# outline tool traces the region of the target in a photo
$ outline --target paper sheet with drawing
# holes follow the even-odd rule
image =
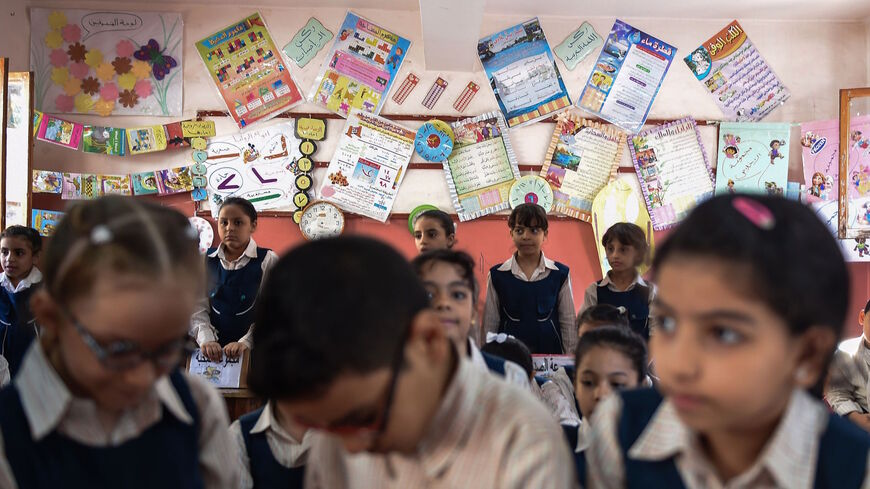
[[[385,222],[388,217],[406,169],[414,150],[415,132],[386,119],[364,112],[359,109],[352,109],[333,157],[327,169],[327,174],[318,193],[323,199],[333,202],[344,210]]]
[[[218,388],[239,388],[241,383],[242,363],[242,357],[232,360],[228,359],[224,353],[221,362],[212,362],[207,359],[200,349],[196,349],[192,354],[190,364],[188,371],[192,375],[200,377],[212,384]]]
[[[707,159],[695,121],[689,117],[642,131],[632,138],[629,146],[637,175],[655,230],[663,230],[676,224],[686,216],[696,205],[712,196],[714,188],[714,176]]]
[[[447,183],[453,204],[461,221],[466,221],[509,208],[508,194],[513,183],[520,175],[504,119],[498,112],[489,112],[476,117],[457,121],[452,124],[455,137],[455,145],[452,153],[443,164]]]
[[[783,195],[787,184],[790,124],[786,123],[725,123],[720,124],[715,194],[743,192],[777,195]]]

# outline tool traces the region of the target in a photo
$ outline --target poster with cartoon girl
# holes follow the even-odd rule
[[[806,122],[801,125],[801,137],[800,141],[804,171],[805,198],[808,202],[831,201],[836,202],[839,194],[838,188],[839,164],[839,122],[835,119],[830,120]],[[851,120],[850,136],[848,185],[850,202],[870,197],[870,116],[859,116]],[[858,212],[853,218],[861,217]],[[854,204],[850,204],[850,208],[855,208]]]
[[[788,176],[788,162],[790,123],[734,123],[724,122],[720,126],[718,161],[716,172],[716,194],[738,193],[777,194],[786,188]]]

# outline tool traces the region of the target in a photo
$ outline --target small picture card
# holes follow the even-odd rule
[[[132,195],[131,179],[129,175],[100,175],[102,195],[122,195],[127,196]]]
[[[36,137],[40,128],[43,117],[43,113],[38,110],[34,110],[33,121],[33,128],[32,126],[33,133],[33,137]]]
[[[239,357],[235,359],[228,359],[224,353],[220,362],[213,362],[206,358],[200,349],[195,349],[191,356],[189,364],[188,371],[191,375],[199,377],[210,383],[217,388],[243,388],[247,386],[246,379],[250,360],[249,352],[245,352]]]
[[[32,191],[35,193],[48,193],[57,194],[61,193],[63,186],[63,175],[59,172],[38,170],[34,170],[32,176]]]
[[[176,168],[160,170],[156,171],[158,189],[161,194],[171,194],[192,191],[193,189],[192,178],[188,167],[180,167]]]
[[[83,152],[119,156],[124,156],[125,152],[125,129],[101,126],[84,125],[83,129],[82,148]]]
[[[81,174],[81,198],[91,200],[98,198],[102,195],[102,191],[99,176],[94,174]]]
[[[190,143],[184,136],[182,122],[174,122],[163,126],[166,136],[166,140],[167,148],[172,149],[177,149],[191,146]]]
[[[134,155],[165,150],[167,146],[166,133],[162,125],[127,129],[127,134],[129,154]]]
[[[54,232],[63,217],[64,213],[56,211],[33,209],[32,212],[32,227],[38,231],[41,236],[51,236]]]
[[[157,184],[158,177],[154,171],[149,171],[133,174],[131,177],[133,194],[138,196],[141,195],[151,195],[159,193],[158,182]]]
[[[396,103],[401,105],[414,88],[416,87],[419,81],[419,77],[413,73],[409,73],[396,92],[393,96],[393,101]]]
[[[437,102],[441,95],[446,89],[448,82],[442,78],[438,77],[424,98],[422,102],[423,106],[431,110]]]
[[[75,200],[80,199],[82,195],[81,188],[82,175],[78,173],[63,173],[62,191],[61,196],[63,200]]]
[[[79,150],[83,130],[83,126],[80,124],[64,120],[48,115],[43,114],[43,117],[37,133],[37,139],[69,148]]]
[[[475,83],[470,81],[466,87],[460,95],[456,100],[453,105],[454,109],[459,112],[463,112],[467,107],[470,102],[479,90],[479,86]]]

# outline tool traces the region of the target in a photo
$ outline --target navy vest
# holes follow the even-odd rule
[[[480,352],[489,370],[494,373],[501,377],[505,377],[505,360],[501,358],[494,355],[489,354],[485,352]]]
[[[577,445],[579,436],[578,431],[579,427],[574,425],[561,425],[564,434],[570,450],[573,455],[579,483],[581,487],[586,487],[586,469],[585,452],[575,452]]]
[[[617,430],[618,438],[625,463],[626,489],[655,489],[659,488],[676,489],[686,488],[672,457],[661,461],[643,461],[630,458],[627,452],[640,436],[657,410],[662,400],[662,395],[652,388],[621,392],[623,407]],[[827,427],[820,440],[814,485],[814,489],[860,489],[866,476],[868,452],[870,454],[870,435],[851,423],[831,413]]]
[[[597,286],[597,300],[599,304],[609,304],[618,307],[622,306],[627,310],[632,330],[648,340],[649,336],[648,320],[649,314],[649,303],[650,289],[639,284],[630,290],[621,292],[616,292],[611,290],[606,286]]]
[[[569,274],[569,269],[566,265],[556,262],[557,270],[551,270],[547,277],[542,280],[531,282],[519,280],[509,271],[497,270],[501,265],[491,268],[490,273],[491,281],[500,305],[499,333],[506,333],[515,337],[529,347],[532,354],[558,354],[565,353],[562,349],[562,336],[558,321],[559,293]]]
[[[269,446],[264,432],[254,434],[250,432],[263,412],[262,408],[239,417],[240,427],[248,456],[253,484],[253,489],[302,489],[304,484],[304,466],[289,468],[283,466],[276,460]]]
[[[161,420],[134,439],[129,440],[118,446],[94,447],[75,441],[55,430],[40,440],[33,440],[15,383],[8,385],[0,393],[0,424],[6,456],[19,489],[55,489],[60,487],[82,489],[150,489],[166,487],[189,489],[203,489],[204,485],[199,467],[199,413],[191,395],[188,383],[177,369],[170,376],[171,382],[194,421],[193,426],[180,421],[164,406]]]
[[[254,308],[263,274],[262,269],[262,263],[269,249],[257,247],[257,258],[249,260],[246,266],[238,270],[226,270],[222,265],[218,256],[208,257],[210,314],[210,322],[217,330],[219,343],[222,347],[231,342],[236,342],[244,336],[254,321]],[[211,255],[217,249],[209,249],[207,254]]]
[[[4,288],[0,293],[0,337],[2,344],[0,351],[9,363],[10,375],[13,376],[17,373],[25,353],[36,334],[36,324],[29,306],[30,299],[35,291],[42,284],[38,283],[16,293],[10,292]]]

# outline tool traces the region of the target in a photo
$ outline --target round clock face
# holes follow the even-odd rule
[[[446,123],[437,119],[433,119],[422,125],[417,132],[415,140],[415,149],[419,155],[426,160],[432,162],[440,162],[446,160],[453,150],[454,142],[454,134],[451,127]]]
[[[343,230],[345,221],[344,215],[338,207],[331,203],[322,201],[312,203],[303,210],[299,224],[303,237],[309,240],[314,240],[339,236]]]
[[[547,213],[551,210],[553,203],[553,192],[548,182],[541,177],[530,175],[522,177],[516,181],[510,189],[509,200],[512,209],[523,203],[532,203],[540,205]]]
[[[205,254],[208,249],[212,245],[214,238],[214,231],[210,222],[203,218],[196,216],[189,218],[189,222],[198,233],[199,237],[199,249],[200,253]]]

